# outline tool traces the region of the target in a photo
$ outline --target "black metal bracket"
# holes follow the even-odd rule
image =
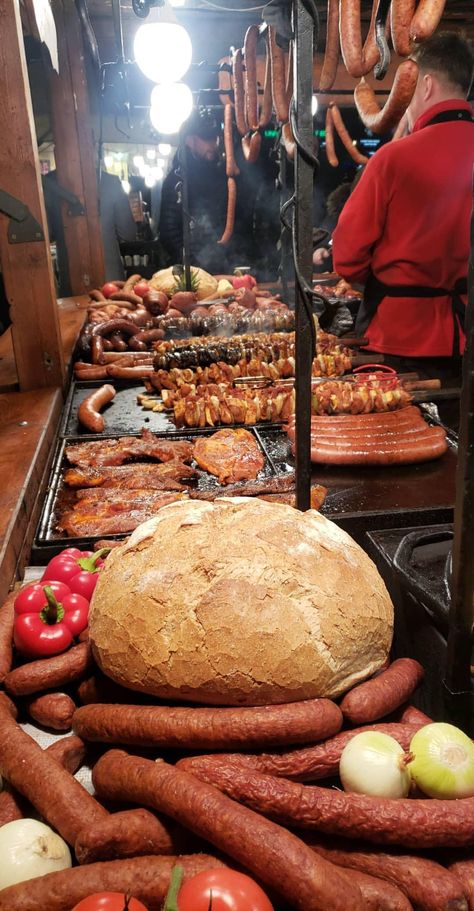
[[[85,210],[80,200],[74,193],[55,181],[43,181],[43,190],[45,197],[49,196],[61,200],[65,200],[68,204],[68,215],[73,216],[81,216],[85,214]]]
[[[15,197],[3,190],[0,190],[0,212],[4,214],[10,218],[7,231],[8,243],[13,244],[37,242],[44,240],[44,233],[42,227],[29,211],[28,207]]]

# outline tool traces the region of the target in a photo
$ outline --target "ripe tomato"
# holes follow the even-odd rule
[[[133,292],[143,298],[150,292],[149,284],[145,281],[141,281],[134,285]]]
[[[108,282],[103,285],[101,289],[102,293],[107,299],[113,294],[119,290],[117,286],[112,282]]]
[[[109,892],[95,893],[83,899],[75,905],[72,911],[147,911],[147,909],[141,902],[134,898],[130,898],[127,905],[125,893]]]
[[[215,869],[200,873],[185,882],[179,891],[177,902],[179,911],[209,911],[211,894],[212,894],[212,911],[273,911],[273,907],[264,892],[250,877],[235,871],[223,869]]]

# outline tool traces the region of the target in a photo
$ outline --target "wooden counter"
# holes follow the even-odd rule
[[[0,596],[1,603],[27,559],[43,499],[52,456],[54,440],[63,405],[63,395],[60,389],[44,388],[28,392],[18,392],[18,383],[10,331],[8,329],[0,338]],[[84,320],[88,297],[62,299],[58,301],[61,333],[65,361],[69,368],[75,342]]]

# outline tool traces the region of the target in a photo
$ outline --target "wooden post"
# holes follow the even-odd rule
[[[86,294],[91,288],[100,287],[104,281],[104,262],[99,210],[97,173],[96,166],[98,162],[93,139],[81,27],[73,0],[54,0],[52,5],[57,29],[59,62],[59,76],[53,69],[50,76],[52,121],[55,146],[55,158],[58,183],[78,197],[84,209],[84,215],[68,215],[68,204],[64,201],[60,203],[69,268],[70,285],[72,294]]]
[[[18,0],[0,0],[1,43],[0,50],[0,188],[24,203],[43,229],[45,240],[10,244],[7,237],[8,218],[0,213],[0,257],[6,293],[9,302],[13,343],[20,388],[24,391],[44,386],[63,386],[64,368],[55,291],[41,183],[35,129],[28,78]]]

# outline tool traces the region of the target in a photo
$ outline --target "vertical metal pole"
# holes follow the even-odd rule
[[[295,294],[296,340],[295,350],[296,436],[296,502],[300,511],[310,508],[311,465],[310,456],[311,400],[311,380],[312,352],[310,315],[305,308],[303,295],[296,282]],[[313,146],[313,127],[311,111],[312,85],[313,38],[314,21],[301,0],[294,0],[294,76],[296,111],[296,123],[302,143],[310,150]],[[309,161],[305,160],[298,147],[295,159],[295,243],[297,267],[302,277],[310,284],[312,279],[312,225],[313,169]]]
[[[291,252],[292,248],[292,242],[291,233],[285,225],[281,222],[280,239],[280,261],[279,274],[282,286],[283,294],[283,298],[289,306],[290,303],[294,304],[294,293],[293,288],[289,289],[288,282],[293,265]],[[284,206],[288,201],[292,195],[293,190],[289,187],[288,176],[288,163],[286,154],[283,144],[280,142],[280,162],[279,171],[280,193],[280,205]],[[287,219],[291,220],[291,209],[287,214]]]
[[[468,301],[466,311],[466,347],[463,360],[463,380],[461,398],[461,413],[456,481],[456,494],[452,568],[451,599],[445,685],[451,699],[450,709],[462,726],[472,730],[474,726],[474,700],[471,687],[471,666],[474,641],[473,629],[474,621],[474,565],[473,552],[474,530],[474,227],[474,211],[471,220],[471,246],[468,283]]]
[[[186,288],[189,292],[192,288],[191,283],[190,249],[190,230],[189,207],[188,184],[187,153],[187,149],[184,137],[182,137],[181,142],[180,157],[181,167],[180,167],[182,182],[181,196],[182,204],[183,251],[183,260]]]

